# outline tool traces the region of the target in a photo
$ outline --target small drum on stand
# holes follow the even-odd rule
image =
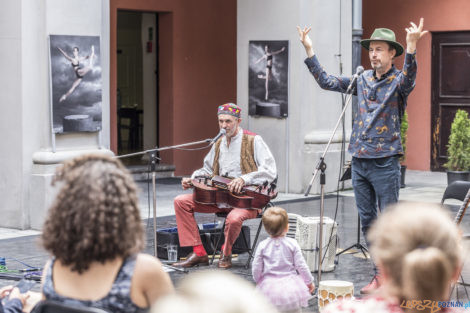
[[[349,298],[353,298],[354,292],[354,287],[352,282],[336,280],[329,280],[325,281],[320,281],[318,291],[318,305],[320,313],[326,305],[334,301]]]

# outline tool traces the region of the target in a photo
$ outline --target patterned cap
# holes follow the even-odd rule
[[[218,115],[222,114],[226,114],[234,116],[238,118],[240,118],[241,110],[241,108],[235,104],[233,103],[225,103],[227,104],[220,105],[218,108]]]

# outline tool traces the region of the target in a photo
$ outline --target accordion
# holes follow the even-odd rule
[[[320,217],[305,217],[295,214],[289,214],[289,229],[287,236],[293,237],[294,236],[300,247],[310,271],[315,272],[318,270],[318,256],[320,245],[319,241],[320,229]],[[335,270],[335,261],[337,244],[338,240],[337,233],[337,224],[330,217],[323,217],[322,252],[324,256],[322,263],[322,271],[327,272]]]

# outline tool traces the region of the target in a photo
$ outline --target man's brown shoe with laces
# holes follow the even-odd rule
[[[230,255],[226,256],[223,254],[221,254],[220,259],[218,264],[218,268],[227,269],[231,268],[232,266],[232,261],[231,263],[232,256]]]
[[[187,256],[186,260],[171,264],[173,265],[171,266],[186,268],[202,265],[209,265],[209,261],[208,256],[207,254],[203,256],[197,256],[193,251],[191,254]]]

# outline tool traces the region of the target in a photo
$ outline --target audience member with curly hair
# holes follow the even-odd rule
[[[169,277],[157,259],[147,254],[139,253],[144,247],[144,232],[140,216],[135,183],[121,162],[108,156],[98,155],[84,155],[67,162],[58,169],[53,184],[60,182],[62,185],[54,204],[50,209],[43,228],[42,241],[44,248],[53,255],[45,266],[42,289],[43,298],[73,305],[99,307],[112,312],[138,312],[147,310],[156,299],[173,291],[173,286]]]

